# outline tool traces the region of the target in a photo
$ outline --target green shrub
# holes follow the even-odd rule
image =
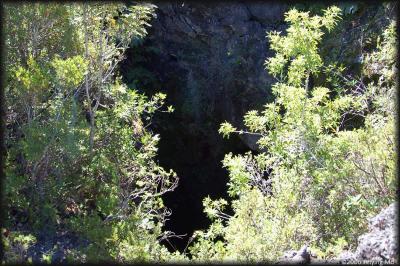
[[[244,117],[245,130],[238,130],[227,122],[221,123],[220,133],[228,138],[231,133],[258,135],[261,152],[257,155],[248,154],[238,155],[227,154],[223,161],[224,167],[228,169],[230,177],[228,192],[233,199],[232,206],[234,214],[231,218],[222,212],[217,203],[207,200],[207,211],[218,218],[207,232],[203,232],[190,250],[196,260],[228,260],[252,262],[261,261],[276,261],[286,250],[297,249],[306,244],[322,257],[326,258],[338,255],[343,248],[352,248],[356,243],[357,237],[366,230],[367,219],[392,202],[395,198],[394,103],[394,53],[395,33],[393,24],[383,33],[384,41],[378,45],[378,49],[366,56],[364,68],[368,75],[379,75],[378,82],[364,83],[355,79],[349,80],[342,75],[343,68],[335,65],[325,65],[318,53],[318,46],[323,35],[322,27],[331,30],[339,18],[340,10],[332,6],[323,12],[324,16],[311,16],[306,12],[300,12],[294,9],[288,12],[285,18],[290,24],[285,37],[275,32],[269,33],[270,46],[276,52],[275,56],[266,60],[266,68],[278,79],[272,88],[275,98],[273,102],[267,103],[262,111],[249,111]],[[316,76],[322,71],[329,77],[324,86],[310,87],[309,80],[311,75]],[[352,117],[363,117],[361,126],[349,128],[347,120]],[[215,225],[218,233],[220,250],[215,250]]]
[[[63,5],[57,4],[48,6],[40,4],[6,5],[8,55],[16,61],[11,61],[7,69],[7,99],[10,106],[8,113],[6,185],[7,228],[14,228],[22,220],[17,214],[25,215],[24,227],[34,234],[46,232],[50,237],[57,230],[69,230],[79,234],[81,240],[89,240],[88,247],[70,253],[69,260],[90,261],[117,261],[122,262],[163,260],[167,258],[183,259],[177,254],[170,254],[158,241],[169,237],[170,233],[161,231],[168,213],[160,196],[176,187],[178,176],[171,170],[167,171],[157,164],[155,158],[159,136],[147,129],[156,111],[173,112],[173,107],[164,108],[165,94],[159,93],[149,98],[122,84],[116,69],[132,39],[145,37],[150,20],[154,15],[154,6],[150,4],[138,4],[127,6],[121,3],[100,3]],[[75,45],[67,48],[64,41],[69,38]],[[50,253],[39,259],[49,262],[52,258]],[[47,25],[55,25],[50,32]],[[38,39],[35,31],[42,32]]]
[[[29,259],[27,252],[29,248],[36,243],[36,239],[33,235],[29,234],[25,234],[18,232],[14,231],[10,232],[6,229],[2,229],[2,235],[3,233],[2,242],[4,255],[4,259],[1,263],[8,263],[12,264],[17,263],[23,263],[27,261],[32,262],[30,257]],[[7,231],[7,236],[6,234]]]

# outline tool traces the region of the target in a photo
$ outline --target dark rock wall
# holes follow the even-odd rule
[[[218,129],[217,125],[225,120],[231,121],[236,125],[241,125],[242,117],[248,109],[260,107],[270,95],[269,87],[273,83],[273,79],[265,70],[263,66],[265,59],[273,54],[268,49],[266,37],[266,30],[284,30],[283,15],[288,5],[271,2],[263,3],[256,2],[249,4],[238,2],[231,2],[209,3],[203,4],[190,2],[180,3],[162,3],[158,4],[157,18],[153,22],[151,32],[145,42],[153,47],[149,55],[152,59],[150,63],[152,71],[168,93],[168,97],[178,109],[182,110],[187,126],[193,125],[201,125],[206,131]],[[254,143],[244,137],[247,144],[254,149]]]

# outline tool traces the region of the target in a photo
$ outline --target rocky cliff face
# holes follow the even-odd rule
[[[265,59],[274,55],[269,49],[266,33],[274,30],[284,32],[286,25],[284,21],[284,14],[291,6],[281,2],[234,1],[215,3],[183,2],[154,2],[158,7],[157,16],[152,23],[152,27],[144,45],[136,48],[122,68],[129,84],[140,79],[142,83],[151,82],[151,86],[166,92],[170,101],[181,115],[181,120],[188,126],[201,131],[212,138],[210,131],[217,129],[220,123],[227,120],[237,126],[241,126],[243,116],[248,110],[261,108],[263,104],[271,100],[271,86],[275,81],[264,68]],[[368,6],[360,4],[347,3],[342,5],[344,19],[337,30],[327,35],[321,50],[325,57],[343,62],[355,73],[361,62],[361,54],[371,46],[368,39],[380,31],[388,12],[382,5]],[[241,139],[251,150],[256,150],[255,139],[249,136],[241,135]],[[320,6],[310,8],[320,12]],[[212,140],[220,143],[220,138]],[[307,7],[299,5],[299,9]],[[139,71],[133,71],[132,67]]]
[[[283,14],[288,9],[288,5],[271,2],[265,3],[254,2],[250,4],[235,2],[202,4],[189,2],[159,3],[157,17],[153,22],[151,31],[145,44],[152,47],[145,56],[151,58],[151,71],[160,83],[162,88],[166,90],[171,101],[182,115],[181,119],[188,126],[207,134],[218,129],[218,125],[225,120],[233,121],[235,125],[241,125],[242,117],[247,110],[261,107],[270,95],[270,86],[273,82],[272,78],[263,67],[264,60],[273,54],[267,48],[266,31],[277,30],[282,31],[285,27],[283,21]],[[252,149],[256,149],[254,140],[243,136],[243,141]]]

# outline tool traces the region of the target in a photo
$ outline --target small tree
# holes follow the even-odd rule
[[[322,71],[329,77],[339,77],[340,68],[325,65],[318,53],[318,46],[323,35],[323,28],[331,31],[339,18],[340,11],[336,6],[325,9],[323,16],[310,16],[308,12],[300,12],[294,9],[286,13],[285,19],[290,25],[285,36],[275,32],[269,33],[270,46],[276,53],[274,57],[266,60],[266,68],[278,79],[272,88],[275,98],[274,102],[267,103],[263,112],[249,111],[244,117],[244,123],[248,130],[238,130],[225,121],[218,132],[228,137],[231,133],[260,135],[258,143],[262,152],[257,155],[227,155],[223,161],[230,174],[229,191],[234,200],[232,205],[236,215],[229,217],[220,214],[216,224],[226,220],[226,226],[219,229],[219,233],[225,240],[222,245],[223,259],[248,261],[275,260],[286,250],[299,248],[305,244],[320,248],[320,256],[332,256],[331,251],[340,250],[346,245],[355,244],[356,238],[365,229],[367,218],[392,201],[395,196],[394,175],[394,146],[393,115],[377,107],[369,110],[367,102],[379,106],[390,102],[389,98],[394,88],[392,68],[394,57],[384,57],[390,61],[387,75],[382,76],[381,88],[376,84],[363,85],[365,90],[361,92],[355,86],[361,83],[343,79],[340,84],[327,82],[327,86],[311,88],[309,84],[310,75],[318,75]],[[346,130],[343,123],[351,113],[364,116],[365,123],[360,129]],[[202,253],[198,257],[215,253],[213,246],[206,251],[195,248],[191,251]],[[378,49],[379,57],[374,53],[369,57],[379,61],[383,54]],[[210,201],[205,201],[207,208],[219,212]],[[393,28],[384,34],[394,40]],[[380,136],[372,141],[367,140],[375,135]],[[202,237],[199,241],[213,241]],[[381,121],[372,118],[377,116],[382,117]],[[209,259],[218,258],[217,254]]]

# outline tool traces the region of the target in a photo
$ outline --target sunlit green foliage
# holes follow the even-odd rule
[[[179,259],[179,254],[171,254],[158,242],[171,234],[161,230],[168,213],[163,204],[161,195],[174,189],[177,183],[177,176],[172,170],[166,171],[154,161],[159,137],[148,130],[153,113],[162,110],[167,95],[159,93],[149,99],[121,83],[116,69],[132,39],[144,37],[155,7],[148,4],[139,4],[129,7],[119,3],[105,3],[77,4],[30,4],[6,6],[6,41],[8,58],[6,95],[9,108],[7,114],[7,140],[8,150],[6,167],[5,194],[7,217],[6,227],[15,231],[21,223],[34,234],[45,233],[49,235],[59,230],[72,230],[91,243],[86,248],[72,255],[70,259],[84,261],[114,260],[122,262],[141,261],[160,261],[173,258]],[[10,249],[6,261],[25,261],[28,259]],[[42,254],[42,262],[51,262],[51,254]],[[17,239],[7,238],[8,243],[13,246],[19,245]],[[174,110],[170,106],[167,111]]]
[[[308,12],[300,12],[295,9],[288,11],[285,17],[285,21],[291,24],[286,36],[281,36],[279,32],[269,32],[268,37],[270,41],[270,48],[277,52],[276,56],[267,59],[265,63],[270,73],[275,76],[282,78],[290,85],[299,86],[301,81],[305,79],[308,73],[317,73],[322,65],[322,60],[318,52],[318,46],[323,35],[322,27],[331,30],[336,24],[340,10],[338,7],[333,6],[324,10],[324,16],[310,16]],[[286,67],[288,72],[287,75],[284,74]]]
[[[88,65],[88,63],[85,59],[80,56],[75,56],[64,60],[57,58],[53,59],[52,65],[56,73],[58,83],[64,87],[68,88],[72,88],[76,87],[81,84],[86,73]]]

